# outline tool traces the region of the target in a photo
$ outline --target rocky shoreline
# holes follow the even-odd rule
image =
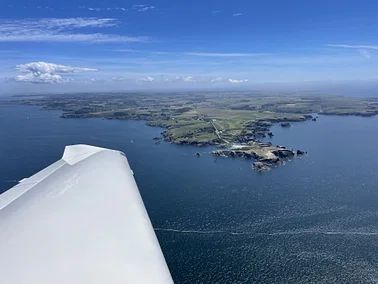
[[[307,152],[300,150],[294,151],[286,148],[282,146],[278,146],[274,147],[270,143],[254,142],[247,145],[242,145],[237,148],[232,149],[218,150],[212,151],[211,153],[216,156],[237,158],[250,159],[256,160],[253,165],[254,170],[259,171],[267,171],[274,167],[281,165],[286,161],[294,157],[295,155],[300,156],[307,154]]]
[[[299,119],[292,120],[284,119],[268,119],[245,123],[246,131],[234,137],[235,142],[227,143],[220,139],[214,139],[211,141],[204,142],[182,139],[176,139],[170,135],[168,131],[164,131],[161,133],[165,141],[180,145],[187,145],[199,147],[214,146],[224,149],[215,150],[210,153],[215,156],[248,159],[254,160],[253,167],[254,170],[262,172],[267,171],[274,167],[278,167],[295,156],[302,156],[307,154],[307,152],[302,150],[294,150],[288,149],[284,146],[272,146],[271,142],[263,143],[259,139],[267,137],[273,138],[274,134],[270,130],[274,124],[279,124],[282,128],[287,128],[291,127],[290,122],[301,122],[314,119],[313,115],[304,115]],[[240,143],[238,147],[233,147],[234,143]]]
[[[296,150],[288,149],[284,146],[272,146],[271,142],[265,143],[262,142],[258,139],[268,137],[272,138],[274,135],[270,130],[271,126],[276,123],[285,128],[290,128],[291,126],[290,122],[296,122],[310,120],[314,121],[314,116],[307,114],[309,115],[303,115],[303,119],[299,120],[292,120],[289,122],[288,120],[264,120],[253,123],[253,130],[250,132],[238,137],[237,141],[242,144],[237,147],[233,147],[226,149],[212,151],[211,153],[216,156],[249,159],[254,159],[253,169],[261,172],[268,171],[272,168],[282,165],[286,161],[296,156],[302,156],[307,154],[307,152],[302,150]]]
[[[212,152],[214,156],[236,157],[248,159],[253,159],[255,171],[265,171],[282,164],[295,156],[306,155],[305,151],[287,149],[283,146],[274,146],[270,143],[261,142],[265,137],[273,138],[274,134],[271,130],[272,125],[278,125],[284,128],[290,128],[293,122],[316,121],[318,117],[310,114],[367,115],[377,114],[378,102],[377,98],[353,100],[336,96],[274,96],[267,94],[234,94],[230,97],[220,93],[181,93],[169,94],[127,93],[112,93],[105,96],[99,93],[90,94],[71,94],[43,96],[37,99],[33,98],[26,98],[11,103],[40,106],[45,110],[62,110],[61,118],[95,118],[125,120],[145,120],[148,125],[161,127],[165,128],[159,137],[153,138],[154,144],[159,145],[163,139],[168,142],[179,145],[187,145],[199,147],[216,146],[217,150]]]

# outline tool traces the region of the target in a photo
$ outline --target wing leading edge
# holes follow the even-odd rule
[[[14,284],[25,283],[36,283],[40,284],[61,283],[173,283],[172,279],[127,160],[123,153],[112,150],[84,145],[66,146],[62,159],[29,178],[23,180],[17,185],[0,196],[0,283]]]

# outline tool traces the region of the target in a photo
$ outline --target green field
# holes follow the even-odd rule
[[[264,136],[272,124],[285,121],[303,121],[312,117],[304,115],[311,113],[317,113],[325,115],[349,115],[372,116],[378,114],[378,103],[377,98],[354,98],[321,94],[315,95],[304,95],[278,94],[254,92],[179,92],[175,93],[146,93],[72,94],[50,95],[25,98],[14,103],[40,106],[44,109],[63,110],[62,118],[71,118],[100,117],[108,119],[131,119],[146,120],[149,125],[165,127],[164,137],[168,141],[179,144],[188,144],[200,146],[207,145],[220,145],[258,141],[259,137]]]

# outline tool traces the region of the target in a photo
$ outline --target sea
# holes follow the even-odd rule
[[[291,128],[272,127],[274,138],[265,140],[274,144],[307,151],[308,155],[294,158],[282,166],[260,174],[252,170],[252,161],[228,158],[214,158],[210,153],[212,147],[199,148],[191,146],[174,145],[166,142],[156,145],[154,139],[165,129],[147,126],[144,121],[126,121],[95,119],[60,119],[60,111],[42,111],[37,107],[17,105],[0,105],[0,193],[15,185],[20,180],[33,174],[61,158],[65,146],[82,143],[120,150],[125,153],[134,172],[136,180],[175,283],[378,283],[378,117],[367,118],[348,116],[320,116],[316,122],[312,121],[293,123]]]

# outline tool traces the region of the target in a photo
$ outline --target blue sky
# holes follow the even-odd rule
[[[376,32],[378,25],[378,1],[369,0],[355,1],[344,0],[290,1],[272,0],[257,1],[247,0],[221,1],[205,0],[181,1],[177,0],[123,1],[55,1],[3,0],[0,4],[0,84],[6,92],[35,89],[49,91],[71,90],[114,89],[199,88],[246,87],[261,83],[355,80],[377,79],[378,43]]]

